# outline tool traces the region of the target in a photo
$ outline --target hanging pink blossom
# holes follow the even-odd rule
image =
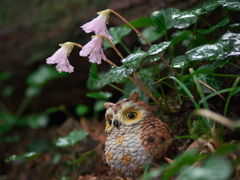
[[[101,64],[101,59],[106,60],[106,57],[103,52],[102,45],[103,41],[103,37],[99,35],[94,35],[93,37],[92,35],[92,40],[85,45],[82,49],[79,54],[84,57],[88,56],[89,54],[89,60],[92,64],[93,63]]]
[[[74,45],[70,42],[67,42],[63,44],[60,44],[61,48],[58,49],[51,57],[47,58],[46,63],[49,64],[57,64],[56,67],[56,68],[60,73],[63,72],[69,72],[69,73],[73,72],[74,69],[73,66],[71,66],[69,62],[68,57],[72,50]]]
[[[108,10],[98,12],[99,16],[97,17],[91,21],[87,23],[80,27],[87,33],[94,32],[95,32],[96,35],[101,35],[111,40],[114,39],[109,35],[106,25],[108,22],[110,12],[109,8]]]

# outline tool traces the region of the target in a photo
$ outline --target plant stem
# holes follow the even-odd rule
[[[30,102],[32,99],[31,97],[26,97],[22,102],[17,110],[16,115],[18,117],[20,117],[24,111],[24,110]]]
[[[153,46],[152,45],[139,31],[133,26],[124,18],[119,14],[115,11],[110,9],[110,13],[111,11],[113,13],[126,23],[128,25],[136,32],[137,36],[140,36],[149,46]]]
[[[45,167],[41,165],[41,164],[34,160],[32,160],[33,162],[45,171],[49,173],[54,179],[59,180],[61,179],[55,175],[51,172]]]
[[[110,12],[111,12],[117,16],[122,20],[136,32],[137,36],[140,36],[151,48],[152,44],[142,35],[143,34],[139,32],[135,27],[119,14],[115,11],[114,10],[110,10]],[[175,75],[178,75],[177,71],[171,67],[167,61],[159,54],[158,55],[162,60]]]

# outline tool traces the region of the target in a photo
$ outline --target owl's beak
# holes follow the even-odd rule
[[[116,119],[114,119],[113,124],[117,129],[119,125],[119,123],[117,119]]]

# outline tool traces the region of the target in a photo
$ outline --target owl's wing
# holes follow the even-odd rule
[[[167,151],[171,151],[173,148],[172,137],[172,133],[167,124],[166,124],[154,115],[150,116],[147,116],[144,121],[142,125],[140,136],[140,140],[143,146],[148,153],[153,156],[156,162],[160,161],[166,156],[167,152]]]

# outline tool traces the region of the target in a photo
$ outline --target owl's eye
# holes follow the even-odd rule
[[[138,113],[134,112],[131,111],[126,114],[127,119],[132,119],[136,118],[137,114]]]

